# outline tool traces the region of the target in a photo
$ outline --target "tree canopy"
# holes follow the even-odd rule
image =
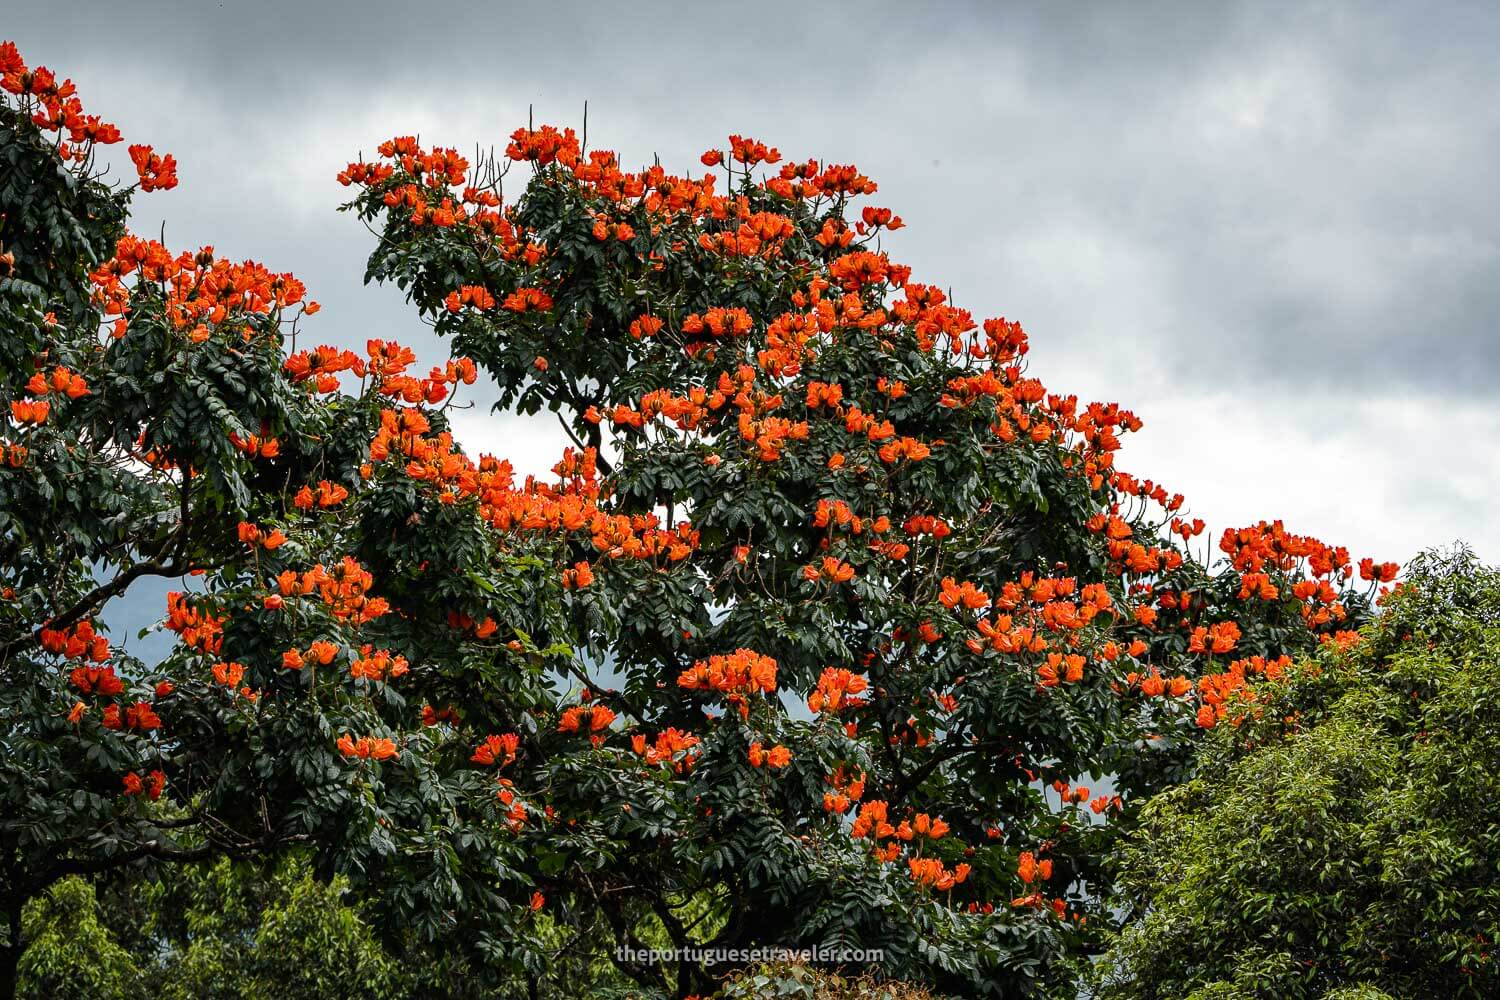
[[[399,136],[339,175],[377,240],[368,277],[398,284],[457,354],[422,375],[409,348],[372,339],[361,353],[308,341],[314,304],[296,277],[131,235],[123,227],[132,195],[177,183],[173,159],[134,145],[135,186],[106,186],[97,159],[119,131],[82,111],[71,85],[1,47],[0,309],[5,337],[0,628],[0,893],[7,901],[6,986],[23,949],[21,907],[71,874],[307,849],[324,881],[338,874],[374,902],[375,923],[461,957],[478,982],[553,990],[561,951],[605,957],[640,985],[682,996],[713,984],[698,964],[640,965],[614,951],[659,933],[675,946],[815,945],[883,950],[885,970],[962,994],[1025,995],[1072,981],[1074,959],[1100,949],[1114,893],[1102,860],[1142,796],[1183,778],[1200,735],[1240,716],[1256,685],[1325,643],[1348,645],[1396,570],[1266,522],[1223,533],[1215,559],[1191,551],[1205,524],[1164,488],[1116,468],[1122,437],[1140,425],[1130,410],[1050,391],[1027,370],[1027,336],[1014,320],[977,320],[884,251],[900,217],[866,203],[878,186],[852,166],[800,160],[736,134],[692,176],[637,169],[553,126],[518,128],[503,155],[479,162]],[[451,433],[451,406],[482,371],[500,386],[499,412],[554,412],[575,441],[547,480],[516,477],[504,457],[469,456]],[[178,641],[158,663],[127,656],[106,632],[109,602],[146,576],[182,577],[160,624]],[[1088,776],[1113,776],[1113,792],[1087,789]]]
[[[1197,777],[1152,799],[1123,854],[1121,884],[1137,915],[1109,959],[1102,997],[1147,998],[1325,997],[1364,988],[1398,997],[1488,997],[1500,990],[1493,949],[1500,926],[1500,802],[1494,792],[1500,761],[1500,573],[1481,567],[1467,550],[1426,554],[1408,567],[1406,583],[1360,644],[1297,667],[1262,695],[1243,725],[1218,732],[1201,747]]]

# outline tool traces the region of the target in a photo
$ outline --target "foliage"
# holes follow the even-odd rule
[[[326,886],[313,878],[305,863],[295,858],[262,872],[245,863],[183,866],[167,881],[103,885],[101,901],[91,885],[75,875],[61,881],[30,905],[24,918],[30,945],[21,963],[19,995],[30,999],[63,996],[178,1000],[318,1000],[346,993],[350,983],[359,983],[362,996],[408,997],[413,976],[397,967],[368,926],[342,900],[347,888],[340,879]],[[100,922],[101,907],[110,911],[109,927]]]
[[[160,880],[106,880],[97,888],[75,875],[62,880],[28,906],[25,919],[30,946],[22,962],[18,995],[26,1000],[55,997],[186,1000],[316,1000],[348,994],[350,983],[358,983],[360,995],[374,998],[416,996],[501,997],[500,991],[465,992],[462,971],[445,966],[441,958],[417,949],[398,954],[384,947],[360,915],[342,878],[327,886],[315,879],[302,852],[267,862],[219,862],[182,865]],[[764,963],[727,976],[713,996],[725,998],[846,1000],[927,1000],[933,995],[915,985],[841,976],[798,963]],[[591,977],[587,991],[589,996],[642,996],[638,992]],[[101,910],[111,914],[108,926],[101,920]],[[584,988],[576,980],[572,996]]]
[[[1120,436],[1139,424],[1126,409],[1050,393],[1026,371],[1027,337],[1016,322],[974,319],[881,250],[900,220],[883,207],[849,208],[877,186],[854,168],[805,161],[759,177],[780,153],[739,135],[703,160],[723,173],[674,177],[658,166],[630,173],[610,151],[585,151],[574,133],[546,126],[515,131],[503,167],[396,137],[339,177],[359,192],[348,207],[378,231],[368,276],[397,283],[434,327],[498,381],[501,410],[552,411],[604,472],[601,498],[615,511],[687,527],[681,570],[642,580],[608,572],[576,592],[574,644],[624,677],[586,683],[596,703],[623,719],[645,766],[619,758],[553,757],[523,779],[578,829],[578,840],[540,836],[558,885],[607,894],[623,916],[657,913],[678,943],[740,947],[777,933],[785,944],[841,943],[885,950],[888,968],[956,991],[1018,993],[1068,978],[1059,956],[1089,949],[1109,903],[1098,863],[1131,796],[1178,778],[1197,733],[1220,722],[1230,693],[1361,620],[1368,608],[1346,553],[1264,523],[1223,537],[1224,560],[1212,572],[1182,551],[1204,525],[1179,516],[1182,499],[1114,469]],[[714,921],[699,932],[672,912],[678,900],[705,892],[718,902]],[[1117,776],[1123,798],[1075,786],[1087,774]],[[531,168],[519,197],[506,202],[504,180],[513,165]],[[582,555],[608,567],[618,548],[599,538]],[[805,696],[811,723],[786,707]],[[1366,561],[1364,579],[1395,575]]]
[[[1103,996],[1125,998],[1249,996],[1319,997],[1362,987],[1410,998],[1494,996],[1500,985],[1492,948],[1500,929],[1500,803],[1493,792],[1500,751],[1500,577],[1462,550],[1424,555],[1408,568],[1409,580],[1359,644],[1290,672],[1281,685],[1262,689],[1256,712],[1237,728],[1225,728],[1203,745],[1198,776],[1149,802],[1124,855],[1122,882],[1137,915],[1107,961]]]
[[[168,1000],[221,997],[230,1000],[314,1000],[338,995],[356,982],[362,995],[377,998],[409,996],[410,976],[384,949],[374,930],[343,901],[348,887],[341,877],[326,885],[314,879],[306,864],[287,863],[258,878],[255,872],[238,872],[226,859],[211,868],[190,869],[154,884],[144,907],[153,919],[141,930],[156,946],[158,995]]]
[[[30,903],[24,917],[29,945],[19,965],[19,996],[30,998],[68,997],[77,1000],[133,1000],[145,996],[146,979],[136,959],[115,940],[101,917],[92,886],[75,875],[57,883]]]
[[[896,982],[883,982],[868,978],[851,979],[798,963],[767,963],[748,968],[728,978],[715,996],[727,1000],[934,1000],[933,995],[919,986]]]
[[[5,262],[15,271],[0,286],[26,364],[9,388],[0,485],[0,748],[0,894],[9,926],[0,964],[0,996],[8,993],[21,950],[21,906],[62,878],[150,862],[248,856],[315,843],[319,869],[383,888],[387,919],[426,940],[454,932],[454,912],[505,911],[505,891],[523,907],[534,887],[509,866],[520,855],[490,781],[468,761],[473,748],[448,728],[424,725],[424,702],[461,700],[477,725],[526,728],[529,708],[550,703],[546,645],[560,608],[551,566],[568,532],[498,528],[476,502],[454,506],[391,463],[373,463],[371,442],[384,433],[441,432],[452,393],[475,375],[459,362],[419,379],[406,374],[411,352],[375,342],[364,359],[345,352],[294,352],[298,318],[316,310],[294,277],[217,259],[210,248],[180,255],[117,230],[128,191],[108,191],[96,180],[95,148],[118,135],[79,110],[69,84],[25,67],[11,46],[3,47],[7,159],[51,161],[52,186],[0,188]],[[98,616],[108,602],[144,576],[181,577],[162,622],[180,641],[161,663],[140,663],[111,643]],[[514,487],[503,469],[482,474],[488,512],[524,507],[543,516],[562,504],[545,486]],[[166,187],[167,160],[133,146],[144,187]],[[511,925],[499,921],[457,941],[486,948]],[[415,395],[388,432],[389,399]],[[339,376],[358,378],[357,392],[340,391]]]
[[[898,217],[850,202],[877,189],[854,168],[807,161],[758,177],[780,153],[735,135],[701,179],[622,170],[617,159],[551,127],[517,130],[504,161],[531,171],[518,200],[505,202],[499,168],[398,138],[344,172],[358,216],[380,232],[369,275],[396,283],[464,356],[416,376],[410,350],[373,339],[364,354],[305,344],[306,290],[294,277],[122,233],[131,190],[103,186],[94,156],[119,133],[81,110],[69,84],[0,47],[5,158],[37,183],[0,182],[0,305],[8,327],[0,501],[0,896],[7,905],[0,997],[24,948],[20,907],[69,875],[309,849],[320,884],[345,876],[394,954],[424,943],[479,989],[565,992],[602,960],[643,989],[682,994],[714,985],[702,967],[634,964],[617,946],[881,948],[887,972],[966,994],[1021,995],[1068,986],[1071,960],[1097,948],[1112,896],[1102,859],[1141,795],[1182,777],[1201,732],[1242,716],[1257,684],[1325,641],[1346,641],[1396,570],[1349,554],[1266,522],[1224,535],[1212,566],[1193,558],[1183,500],[1114,467],[1121,436],[1140,424],[1127,409],[1050,392],[1026,369],[1027,338],[1016,322],[974,319],[881,250]],[[464,454],[449,432],[449,408],[482,368],[500,384],[502,410],[553,410],[576,441],[547,481],[516,481],[507,462]],[[126,656],[104,631],[108,603],[149,576],[182,577],[161,624],[178,642],[160,663]],[[132,145],[140,191],[174,186],[172,158]],[[1085,776],[1115,775],[1118,793],[1090,794]]]

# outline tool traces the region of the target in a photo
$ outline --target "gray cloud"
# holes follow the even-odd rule
[[[180,158],[183,187],[138,202],[137,227],[153,232],[164,219],[173,245],[205,243],[299,273],[325,305],[309,335],[335,343],[398,336],[435,358],[440,350],[395,292],[360,287],[368,234],[331,210],[346,193],[331,178],[344,162],[396,132],[461,146],[498,142],[536,106],[537,119],[577,124],[588,99],[591,143],[687,169],[730,130],[753,134],[792,154],[859,163],[910,225],[889,248],[980,316],[1007,314],[1033,331],[1035,366],[1051,386],[1130,403],[1149,421],[1139,456],[1185,493],[1227,498],[1229,487],[1170,443],[1182,419],[1232,430],[1252,481],[1289,447],[1323,455],[1331,423],[1395,509],[1348,540],[1344,518],[1263,484],[1261,509],[1315,522],[1293,526],[1400,556],[1466,531],[1500,557],[1500,533],[1474,523],[1473,497],[1494,495],[1496,468],[1480,462],[1461,490],[1409,484],[1402,461],[1373,442],[1406,435],[1405,421],[1458,400],[1480,404],[1499,370],[1500,211],[1491,195],[1500,172],[1500,10],[1484,4],[894,4],[469,4],[427,9],[374,0],[350,6],[266,1],[251,5],[65,3],[8,12],[3,30],[28,56],[74,76],[89,107]],[[555,441],[549,426],[494,422],[477,437],[542,453]],[[1185,419],[1187,401],[1212,398],[1229,405]],[[1399,396],[1399,409],[1366,405]]]
[[[590,98],[596,138],[619,142],[628,160],[662,156],[683,165],[731,128],[757,132],[789,151],[856,160],[885,185],[888,200],[918,225],[895,249],[983,313],[1005,311],[1046,329],[1042,354],[1097,355],[1111,368],[1145,354],[1191,376],[1206,344],[1234,354],[1241,377],[1386,389],[1409,385],[1482,392],[1497,369],[1497,210],[1488,196],[1497,174],[1500,15],[1479,5],[1406,10],[1366,4],[908,5],[669,6],[664,4],[476,5],[418,19],[408,5],[371,4],[75,5],[82,30],[60,31],[54,11],[9,18],[25,49],[93,79],[85,93],[126,96],[159,145],[180,149],[188,195],[141,206],[144,217],[213,202],[199,217],[281,259],[288,235],[308,248],[310,282],[342,298],[361,249],[351,231],[312,210],[338,197],[327,176],[358,147],[334,148],[317,137],[352,140],[348,126],[369,118],[366,149],[389,131],[415,130],[463,144],[498,141],[533,102],[546,118],[575,121]],[[262,211],[263,198],[213,182],[247,172],[252,186],[296,185],[297,218]],[[143,107],[153,91],[165,91],[174,107]]]

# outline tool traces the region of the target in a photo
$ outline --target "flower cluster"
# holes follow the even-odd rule
[[[697,691],[714,691],[726,695],[726,702],[737,709],[742,718],[748,717],[748,697],[756,693],[772,694],[776,689],[777,663],[774,658],[743,648],[726,655],[717,655],[695,662],[692,667],[681,672],[677,678],[677,685],[683,689]]]
[[[0,89],[18,99],[21,110],[37,128],[60,134],[54,151],[63,162],[88,163],[95,147],[119,143],[122,138],[117,127],[96,115],[86,114],[71,79],[59,81],[53,71],[44,66],[29,67],[12,41],[2,41],[0,45]],[[156,158],[149,173],[143,172],[141,178],[143,190],[176,186],[175,161],[169,156]],[[137,157],[132,146],[132,160]]]

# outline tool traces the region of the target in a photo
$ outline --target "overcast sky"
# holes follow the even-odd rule
[[[345,163],[395,133],[465,149],[498,143],[535,108],[537,121],[578,125],[588,100],[590,146],[619,149],[624,161],[698,170],[697,155],[738,131],[779,146],[786,156],[857,163],[910,226],[886,244],[923,281],[946,286],[975,316],[1020,319],[1033,339],[1032,369],[1051,389],[1132,406],[1147,428],[1126,440],[1119,466],[1181,492],[1215,531],[1268,517],[1375,558],[1404,560],[1425,546],[1467,538],[1489,562],[1500,561],[1500,523],[1488,516],[1500,484],[1500,340],[1493,331],[1500,300],[1500,14],[1493,5],[1241,4],[679,3],[315,3],[1,3],[0,34],[77,83],[86,107],[179,159],[180,188],[137,199],[134,227],[180,248],[203,244],[301,276],[325,309],[307,327],[315,340],[354,345],[374,336],[411,341],[426,362],[444,351],[395,290],[361,285],[370,235],[335,207],[349,194],[333,178]],[[541,472],[564,445],[555,425],[487,415],[482,406],[459,423],[465,442]]]

